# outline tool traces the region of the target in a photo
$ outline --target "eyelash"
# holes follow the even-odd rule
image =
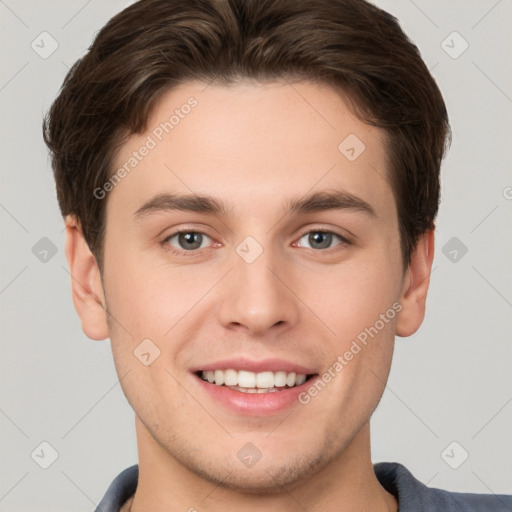
[[[211,239],[206,233],[190,229],[182,229],[167,236],[161,243],[164,249],[169,252],[176,255],[184,255],[191,257],[198,254],[203,249],[184,250],[176,249],[169,244],[169,241],[173,238],[182,234],[198,234],[203,235]],[[317,252],[328,252],[333,249],[347,247],[353,243],[346,237],[336,232],[329,230],[317,228],[310,228],[302,233],[297,240],[299,241],[306,235],[313,233],[331,234],[338,238],[340,243],[332,247],[325,249],[319,249],[307,248],[310,250]]]

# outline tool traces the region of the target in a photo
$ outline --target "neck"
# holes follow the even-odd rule
[[[299,508],[310,511],[329,510],[347,511],[364,510],[371,512],[394,512],[398,510],[395,498],[384,489],[376,478],[370,456],[370,440],[369,423],[363,427],[338,457],[307,478],[272,492],[256,493],[240,492],[209,481],[186,468],[160,446],[137,417],[136,422],[137,439],[139,455],[139,478],[136,493],[123,507],[122,512],[141,512],[147,510],[154,512],[194,511],[209,512],[219,511],[232,512],[243,510],[247,512],[259,511],[264,507],[280,512],[294,512]]]

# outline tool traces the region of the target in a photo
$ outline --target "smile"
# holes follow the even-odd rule
[[[303,384],[311,375],[302,374],[294,372],[287,372],[283,370],[277,371],[265,371],[257,373],[243,370],[228,369],[224,370],[216,369],[218,370],[204,370],[197,373],[203,380],[217,386],[227,387],[235,391],[247,393],[262,393],[277,392],[292,388]]]

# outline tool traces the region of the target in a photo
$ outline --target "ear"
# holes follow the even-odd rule
[[[416,247],[413,252],[410,263],[403,280],[403,286],[400,301],[402,308],[398,315],[397,319],[396,334],[402,337],[410,336],[416,332],[424,320],[427,294],[429,286],[431,270],[434,254],[434,228],[424,233],[419,239]]]
[[[66,229],[66,244],[65,251],[71,275],[72,295],[74,306],[80,318],[83,332],[90,338],[94,340],[103,340],[109,336],[105,297],[99,269],[96,260],[83,236],[79,223],[74,216],[67,216],[65,221]]]

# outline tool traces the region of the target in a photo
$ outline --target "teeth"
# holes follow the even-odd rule
[[[252,372],[244,371],[239,371],[238,374],[238,386],[246,388],[255,388],[256,386],[256,374]],[[219,385],[217,381],[215,382],[218,386]]]
[[[216,384],[220,385],[224,384],[225,380],[224,374],[225,373],[220,370],[215,370],[214,375],[214,380]]]
[[[279,371],[274,373],[274,386],[279,387],[284,387],[286,384],[287,376],[286,372],[283,371]]]
[[[261,393],[271,389],[282,388],[286,386],[291,387],[302,385],[306,380],[306,375],[293,372],[277,371],[278,372],[267,371],[256,373],[242,370],[226,369],[228,370],[202,371],[202,379],[220,386],[233,387],[240,391],[252,393]]]
[[[302,374],[300,374],[296,376],[296,385],[298,386],[303,384],[306,380],[306,375]]]
[[[264,372],[256,374],[256,387],[259,388],[271,388],[275,386],[274,373],[270,371],[266,371],[268,372]]]
[[[224,375],[224,384],[227,386],[236,386],[238,383],[238,372],[234,370],[230,369],[223,371]]]

